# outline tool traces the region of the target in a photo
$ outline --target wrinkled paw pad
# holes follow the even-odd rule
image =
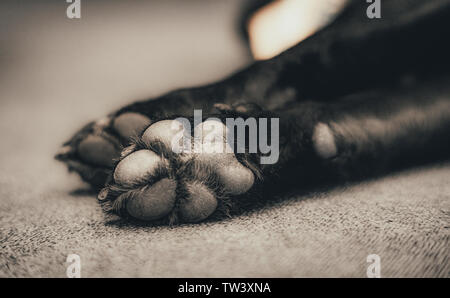
[[[207,218],[217,210],[222,208],[227,198],[248,192],[255,182],[254,174],[250,169],[240,163],[229,146],[225,141],[226,127],[221,122],[209,120],[197,125],[194,129],[194,136],[198,136],[201,131],[201,138],[192,138],[190,132],[185,132],[185,126],[176,120],[162,120],[151,125],[142,134],[141,138],[123,151],[121,159],[116,165],[112,176],[114,180],[99,194],[99,200],[112,212],[123,216],[145,221],[151,221],[164,220],[170,223],[181,222],[198,222]],[[190,142],[187,150],[180,152],[173,148],[185,145],[183,139],[176,136],[183,136]]]

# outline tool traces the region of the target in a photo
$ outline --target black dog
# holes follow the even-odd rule
[[[309,186],[313,183],[353,179],[382,173],[406,166],[449,157],[450,151],[450,44],[446,40],[450,34],[450,0],[383,0],[381,19],[369,19],[366,14],[367,1],[352,1],[333,23],[291,49],[272,59],[258,62],[220,82],[202,87],[175,91],[156,99],[138,102],[125,107],[103,119],[89,124],[68,141],[57,156],[94,187],[103,188],[98,197],[106,211],[129,219],[169,223],[202,221],[214,214],[225,214],[246,207],[293,187]],[[175,154],[171,148],[173,119],[184,115],[192,125],[194,108],[203,110],[203,119],[213,116],[225,122],[226,118],[259,119],[279,119],[277,130],[269,124],[269,135],[279,131],[279,157],[275,163],[261,163],[261,157],[266,156],[267,150],[251,151],[247,134],[244,153],[205,153]],[[234,138],[230,144],[235,151],[238,143]],[[196,128],[205,129],[207,121]]]

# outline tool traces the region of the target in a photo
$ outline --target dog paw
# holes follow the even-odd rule
[[[132,141],[132,144],[123,150],[120,159],[116,162],[109,183],[100,193],[98,198],[105,210],[110,214],[116,214],[124,218],[142,221],[160,222],[169,224],[182,223],[190,223],[202,221],[214,214],[227,214],[234,202],[249,192],[257,182],[259,176],[257,168],[250,162],[247,154],[235,154],[232,143],[227,139],[228,133],[227,128],[219,118],[209,119],[195,125],[175,119],[163,120],[153,123],[144,130],[139,138]]]
[[[56,155],[55,158],[65,163],[68,167],[69,171],[75,171],[87,182],[96,188],[103,187],[114,165],[114,161],[120,157],[120,153],[124,147],[129,144],[132,139],[138,137],[143,130],[152,122],[147,116],[132,112],[127,112],[116,116],[110,116],[88,124],[75,134],[70,140],[65,143]]]

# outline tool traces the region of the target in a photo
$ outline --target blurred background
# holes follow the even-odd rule
[[[49,1],[0,1],[0,84],[1,112],[3,136],[13,134],[7,143],[12,150],[29,147],[26,141],[33,141],[34,148],[46,145],[54,148],[73,131],[88,121],[99,117],[134,100],[152,97],[177,87],[194,85],[214,81],[249,63],[251,57],[237,33],[236,27],[241,1],[109,1],[81,1],[82,19],[68,19],[66,13],[67,3],[62,0]],[[39,134],[39,143],[32,138]],[[16,134],[21,134],[21,138],[16,141]]]

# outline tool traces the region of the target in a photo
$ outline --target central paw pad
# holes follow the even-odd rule
[[[106,199],[113,206],[112,210],[120,214],[125,214],[139,220],[150,221],[169,218],[169,222],[198,222],[207,218],[217,210],[222,199],[247,193],[254,184],[255,180],[253,172],[238,160],[226,141],[227,129],[221,122],[208,120],[194,127],[194,137],[187,134],[183,125],[176,120],[162,120],[151,125],[143,132],[141,138],[122,152],[122,157],[115,167],[112,183],[105,188],[107,194]],[[191,146],[181,153],[175,154],[172,149],[175,138],[181,135],[188,138]]]

